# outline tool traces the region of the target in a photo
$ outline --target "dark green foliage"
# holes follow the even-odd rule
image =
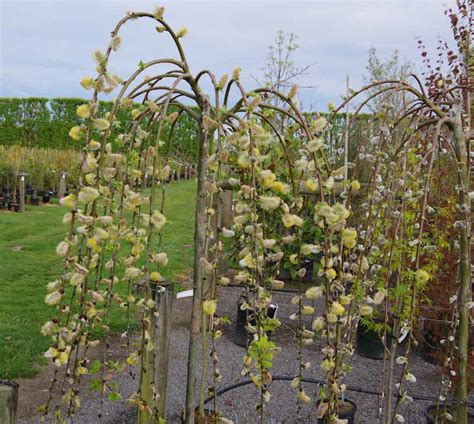
[[[11,145],[16,144],[39,148],[55,148],[59,149],[70,148],[79,149],[83,147],[81,143],[73,141],[68,134],[72,127],[81,123],[75,112],[78,106],[89,101],[81,98],[0,98],[0,145]],[[172,137],[170,141],[170,155],[179,161],[195,163],[197,158],[198,146],[198,126],[195,120],[185,113],[181,113],[174,128]],[[353,159],[357,146],[362,138],[367,138],[372,115],[363,114],[353,119],[350,132],[350,160]],[[345,125],[345,113],[339,113],[332,122],[332,126],[328,138],[330,150],[339,148],[343,143],[341,139]],[[131,126],[132,120],[129,110],[119,109],[116,118],[121,124],[114,128],[111,139],[114,140],[116,136]],[[99,116],[111,110],[112,102],[101,101],[99,105]],[[168,141],[169,125],[164,130],[161,139]],[[155,133],[156,128],[152,128],[150,132]],[[168,148],[164,145],[162,153]]]
[[[0,98],[0,145],[11,145],[16,144],[38,148],[54,148],[58,149],[71,148],[79,149],[83,147],[81,143],[77,143],[69,137],[68,133],[72,127],[81,123],[76,114],[76,110],[79,105],[89,102],[80,98]],[[179,118],[175,126],[170,144],[172,156],[185,162],[194,162],[197,156],[197,136],[198,126],[193,118],[183,113]],[[111,139],[113,139],[133,123],[129,111],[120,109],[116,115],[120,125],[114,127]],[[112,109],[112,102],[99,102],[99,117]],[[169,125],[162,136],[162,140],[168,140]],[[151,133],[155,132],[157,128],[152,128]]]
[[[61,99],[29,98],[0,98],[0,144],[6,145],[19,144],[31,147],[74,148],[72,141],[68,136],[69,129],[79,121],[75,114],[75,108],[84,101],[80,99]]]

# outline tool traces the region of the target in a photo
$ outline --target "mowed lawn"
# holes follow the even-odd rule
[[[55,310],[44,303],[47,283],[57,278],[61,272],[61,260],[55,253],[56,244],[62,240],[66,232],[66,228],[61,222],[66,209],[58,205],[28,206],[25,213],[19,213],[0,211],[0,379],[8,379],[34,376],[39,370],[39,364],[44,364],[43,353],[48,348],[49,340],[40,333],[41,325],[55,314]],[[168,222],[163,231],[163,250],[168,253],[169,263],[163,273],[165,277],[172,278],[189,271],[192,266],[192,248],[194,227],[195,181],[172,182],[166,189],[165,213]],[[115,331],[123,331],[126,327],[126,312],[116,308],[111,315],[111,328]]]

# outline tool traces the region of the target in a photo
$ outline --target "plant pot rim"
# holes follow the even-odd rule
[[[355,402],[348,398],[343,399],[341,398],[337,399],[341,402],[343,402],[345,404],[351,404],[353,407],[353,411],[356,412],[357,410],[357,404]],[[321,398],[317,403],[318,405],[321,401]]]
[[[438,407],[438,404],[434,403],[430,403],[425,409],[424,412],[425,418],[427,418],[428,422],[431,422],[428,420],[435,421],[435,417],[430,414],[429,412],[434,409]],[[474,413],[470,412],[469,407],[467,411],[468,418],[474,418]],[[451,411],[451,408],[456,405],[454,404],[448,404],[447,407],[448,410]],[[440,411],[443,407],[443,405],[439,405],[440,407]]]

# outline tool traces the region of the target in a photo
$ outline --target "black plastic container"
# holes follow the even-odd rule
[[[302,267],[306,269],[306,271],[305,275],[302,279],[303,284],[304,283],[310,283],[314,281],[314,265],[316,260],[312,259],[306,259],[303,261],[303,265]],[[290,272],[285,269],[280,269],[279,273],[278,278],[284,281],[290,281],[294,280],[291,275]],[[320,259],[318,256],[318,260]]]
[[[247,348],[252,340],[252,335],[248,333],[245,327],[248,322],[253,325],[255,324],[255,320],[253,316],[253,311],[248,309],[246,310],[242,310],[241,307],[245,300],[245,299],[242,295],[238,301],[237,310],[237,315],[235,323],[234,339],[234,343],[239,346]],[[274,304],[270,304],[267,309],[267,316],[270,318],[275,318],[278,306]]]
[[[442,424],[448,421],[443,420],[440,413],[436,421],[436,410],[438,406],[438,405],[434,404],[430,404],[425,410],[424,414],[426,419],[427,424],[436,424],[434,423],[441,424]],[[470,424],[474,424],[474,414],[472,414],[469,410],[468,412],[468,416],[467,423]],[[440,411],[444,410],[442,405],[440,405],[440,406]],[[447,407],[448,411],[450,411],[450,407]],[[452,416],[454,414],[450,412]]]
[[[361,356],[373,359],[383,359],[385,355],[386,350],[380,334],[377,332],[368,328],[360,321],[358,324],[356,336],[356,352]],[[386,337],[386,346],[390,347],[392,339],[391,334],[387,332]]]
[[[18,203],[10,202],[9,205],[8,209],[14,212],[20,212],[20,204]]]

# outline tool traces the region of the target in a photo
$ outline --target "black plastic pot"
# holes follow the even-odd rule
[[[20,203],[10,202],[8,206],[8,209],[14,212],[19,212],[20,210]]]
[[[339,419],[345,419],[347,420],[347,424],[354,424],[355,422],[355,416],[357,409],[357,407],[355,403],[347,399],[344,402],[344,407],[348,407],[348,410],[344,410],[340,411],[338,415]],[[317,423],[320,424],[327,424],[328,422],[328,417],[324,417],[320,419],[317,419]]]
[[[441,344],[440,344],[438,339],[429,331],[425,330],[423,334],[422,342],[420,343],[420,347],[419,351],[422,358],[427,362],[436,365],[440,365],[439,357],[440,353]]]
[[[304,263],[303,267],[306,269],[306,273],[303,279],[303,282],[311,282],[313,281],[314,269],[314,261],[312,260],[305,260]]]
[[[307,269],[306,270],[306,273],[302,280],[304,282],[308,283],[313,281],[314,269],[314,265],[315,261],[312,259],[306,259],[303,263],[303,268]],[[292,281],[293,279],[291,276],[290,272],[285,269],[281,269],[278,275],[278,278],[284,281]]]
[[[43,203],[49,203],[51,198],[50,196],[45,194],[45,195],[42,196],[42,199]]]
[[[236,345],[247,348],[252,340],[252,335],[248,333],[245,327],[248,321],[251,325],[255,325],[255,320],[253,316],[253,311],[248,309],[246,310],[242,310],[241,307],[245,300],[245,299],[242,295],[238,301],[237,310],[237,316],[235,321],[234,342]],[[267,316],[270,318],[275,318],[278,307],[276,304],[270,304],[267,309]]]
[[[39,198],[37,197],[31,197],[30,200],[30,204],[34,206],[38,206],[39,204]]]
[[[439,405],[434,404],[430,404],[425,410],[424,414],[426,419],[427,424],[443,424],[448,421],[443,420],[441,413],[443,411],[443,407],[444,406],[440,405],[440,412],[436,421],[436,413],[438,406]],[[468,416],[467,423],[470,424],[474,424],[474,414],[472,414],[469,410],[468,412]],[[451,412],[451,407],[446,408],[453,416],[456,415]]]
[[[356,338],[356,352],[361,356],[373,359],[383,359],[385,355],[386,350],[380,334],[368,328],[361,322],[358,323]],[[386,346],[391,346],[392,336],[387,331],[386,339]]]

